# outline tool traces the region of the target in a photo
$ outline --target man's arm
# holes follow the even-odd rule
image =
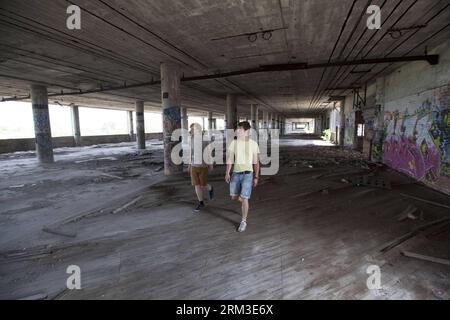
[[[212,155],[212,149],[213,151],[211,144],[208,144],[205,148],[204,152],[205,162],[208,166],[209,171],[212,171],[214,167],[214,159]],[[206,152],[206,156],[205,154]]]
[[[260,172],[260,157],[258,152],[254,157],[254,161],[253,165],[254,169],[254,173],[253,186],[255,187],[258,185]]]
[[[230,183],[231,179],[230,175],[232,167],[234,163],[234,153],[230,151],[228,153],[227,162],[225,178],[225,181],[228,183]]]

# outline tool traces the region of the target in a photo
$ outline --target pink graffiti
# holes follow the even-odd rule
[[[413,177],[418,180],[423,180],[427,177],[427,173],[432,175],[427,178],[433,180],[439,178],[440,166],[440,154],[434,144],[430,145],[424,140],[418,145],[404,135],[399,136],[392,136],[387,139],[384,146],[384,162],[391,167],[397,170],[405,173]]]

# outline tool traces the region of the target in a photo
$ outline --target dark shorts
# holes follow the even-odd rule
[[[195,186],[207,186],[208,184],[208,168],[206,167],[191,167],[191,177],[192,185]]]

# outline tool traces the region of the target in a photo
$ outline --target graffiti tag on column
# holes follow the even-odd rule
[[[180,129],[181,116],[180,107],[175,106],[173,107],[167,108],[163,110],[163,120],[164,132],[170,132],[170,133],[177,129]],[[169,142],[171,137],[167,137]]]

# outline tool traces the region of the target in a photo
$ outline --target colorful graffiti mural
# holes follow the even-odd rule
[[[432,102],[427,99],[413,113],[409,113],[407,108],[401,114],[399,111],[391,112],[386,112],[385,119],[385,129],[383,149],[383,158],[385,163],[396,170],[403,172],[411,176],[420,181],[433,182],[443,176],[449,178],[449,158],[450,154],[449,145],[449,116],[448,89],[438,94],[436,99]],[[442,95],[448,97],[443,100]]]

